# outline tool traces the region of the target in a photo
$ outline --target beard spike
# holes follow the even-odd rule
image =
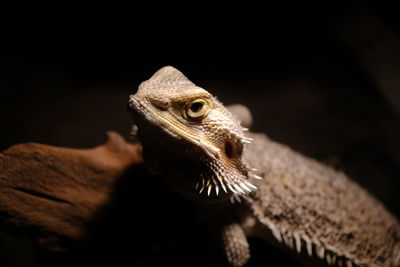
[[[215,185],[215,190],[217,197],[219,193],[219,189],[218,185]]]
[[[220,181],[221,186],[224,192],[227,193],[228,193],[224,182],[222,181]]]
[[[219,187],[217,182],[213,176],[212,181],[213,182],[216,195],[218,196],[219,192]]]
[[[200,191],[199,189],[199,194],[201,194],[205,187],[205,181],[204,177],[201,177],[201,186]],[[198,187],[200,187],[200,181],[198,182],[197,182],[195,190],[197,190]]]
[[[254,189],[254,190],[259,189],[257,187],[249,182],[246,181],[247,186],[248,186]]]
[[[263,180],[261,179],[263,178],[255,174],[251,173],[249,175],[250,179],[251,178],[259,180]]]
[[[195,185],[195,190],[200,194],[202,194],[204,190],[209,197],[215,190],[215,195],[219,196],[220,191],[221,187],[224,193],[228,194],[228,190],[235,195],[245,195],[257,189],[257,187],[247,179],[242,178],[236,179],[233,177],[228,176],[224,176],[218,173],[201,173],[199,181]],[[250,171],[256,171],[257,169],[244,167],[248,170],[247,175],[248,178],[257,179],[263,179]]]
[[[221,173],[223,169],[217,166],[213,166],[216,168],[211,168],[215,171],[212,175],[212,179],[216,187],[218,183],[214,180],[218,180],[218,181],[225,193],[227,193],[227,189],[236,195],[242,194],[244,195],[251,192],[258,188],[248,181],[249,178],[262,179],[261,177],[251,172],[256,172],[257,170],[252,168],[248,168],[244,162],[240,158],[240,163],[245,171],[247,173],[242,175],[246,177],[233,177],[226,173]],[[234,127],[231,125],[219,125],[219,130],[233,142],[237,144],[241,148],[238,150],[242,151],[243,147],[244,146],[252,142],[253,140],[252,138],[245,136],[243,132],[249,130],[241,126]],[[217,191],[220,188],[215,188],[217,196],[218,195]],[[212,180],[209,177],[208,180]]]
[[[245,194],[245,193],[241,187],[240,188],[239,183],[236,183],[232,186],[236,187],[234,188],[240,192],[240,193]]]
[[[301,240],[299,235],[296,231],[293,235],[293,237],[295,241],[295,245],[297,253],[300,253],[301,251]]]
[[[242,200],[241,199],[239,195],[235,194],[230,197],[230,202],[233,204],[237,203],[241,203]]]
[[[244,182],[239,185],[245,190],[250,193],[252,191]]]
[[[207,171],[200,174],[200,180],[196,184],[195,189],[200,195],[204,190],[209,197],[214,190],[216,196],[218,196],[221,188],[227,195],[229,190],[234,195],[245,195],[257,189],[255,185],[248,180],[253,179],[259,180],[263,178],[256,174],[257,169],[247,167],[245,162],[241,161],[240,164],[247,174],[240,174],[244,177],[236,177],[233,174],[229,175],[229,172],[226,172],[223,166],[221,166],[219,162],[215,163],[216,162],[206,163],[211,171]],[[250,143],[253,139],[245,136],[244,134],[236,131],[229,127],[224,127],[220,128],[233,142],[244,145]]]
[[[210,193],[212,188],[212,184],[210,183],[208,186],[207,195],[210,196]]]
[[[227,185],[227,186],[231,192],[232,191],[234,194],[238,194],[239,193],[235,191],[235,188],[234,190],[232,186],[229,182]]]

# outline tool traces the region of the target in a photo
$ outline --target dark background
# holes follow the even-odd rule
[[[400,216],[400,118],[400,24],[395,7],[380,4],[336,4],[329,7],[312,7],[274,6],[215,10],[210,13],[192,13],[198,7],[192,7],[186,12],[156,14],[145,8],[132,9],[132,14],[122,15],[115,20],[102,14],[103,22],[95,20],[83,25],[69,25],[75,16],[70,16],[64,25],[55,25],[52,18],[36,25],[36,19],[26,21],[16,30],[6,26],[11,35],[3,36],[0,79],[0,151],[17,143],[36,142],[59,146],[86,148],[101,144],[106,130],[116,130],[127,138],[131,122],[126,112],[128,95],[135,92],[140,82],[148,78],[161,66],[172,65],[180,70],[194,82],[212,92],[225,104],[242,103],[250,108],[254,117],[254,131],[267,133],[270,137],[299,151],[343,170],[379,198],[395,215]],[[28,238],[0,233],[0,266],[41,266],[50,256],[39,253]],[[255,255],[251,264],[278,262],[285,257],[277,251],[267,257],[264,250],[270,249],[257,240],[250,240]],[[193,214],[171,212],[178,221],[193,219],[189,226],[200,227]],[[161,237],[149,245],[171,252],[172,248],[159,244]],[[187,259],[197,249],[196,245],[186,245]],[[170,244],[178,246],[187,241],[178,235]],[[157,201],[156,197],[143,194],[145,201]],[[137,265],[158,265],[144,261]],[[144,249],[152,258],[152,249]],[[192,234],[201,238],[194,228]]]

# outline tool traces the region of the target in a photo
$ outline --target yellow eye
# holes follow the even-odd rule
[[[186,116],[190,119],[194,120],[198,120],[204,118],[206,114],[209,109],[209,106],[207,101],[203,99],[198,99],[194,100],[187,105],[185,110]]]

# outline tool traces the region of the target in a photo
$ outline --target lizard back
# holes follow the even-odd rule
[[[309,255],[314,254],[330,263],[367,266],[398,266],[400,254],[400,227],[396,218],[385,209],[383,205],[365,190],[349,179],[342,173],[293,151],[286,146],[273,142],[264,135],[260,134],[251,134],[254,141],[250,144],[245,152],[247,162],[259,170],[264,179],[256,182],[258,189],[250,194],[249,206],[258,220],[269,228],[277,239],[297,251],[306,251]]]

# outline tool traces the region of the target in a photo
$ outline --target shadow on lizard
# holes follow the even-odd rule
[[[198,221],[195,209],[192,204],[171,191],[159,177],[150,175],[143,165],[140,145],[129,144],[116,132],[108,132],[105,144],[91,149],[72,149],[32,143],[16,145],[0,153],[0,213],[3,229],[18,235],[28,235],[39,245],[36,250],[39,255],[39,266],[86,266],[93,263],[99,266],[162,266],[166,265],[181,266],[208,266],[218,258],[215,247],[209,247],[208,234],[205,225]]]

